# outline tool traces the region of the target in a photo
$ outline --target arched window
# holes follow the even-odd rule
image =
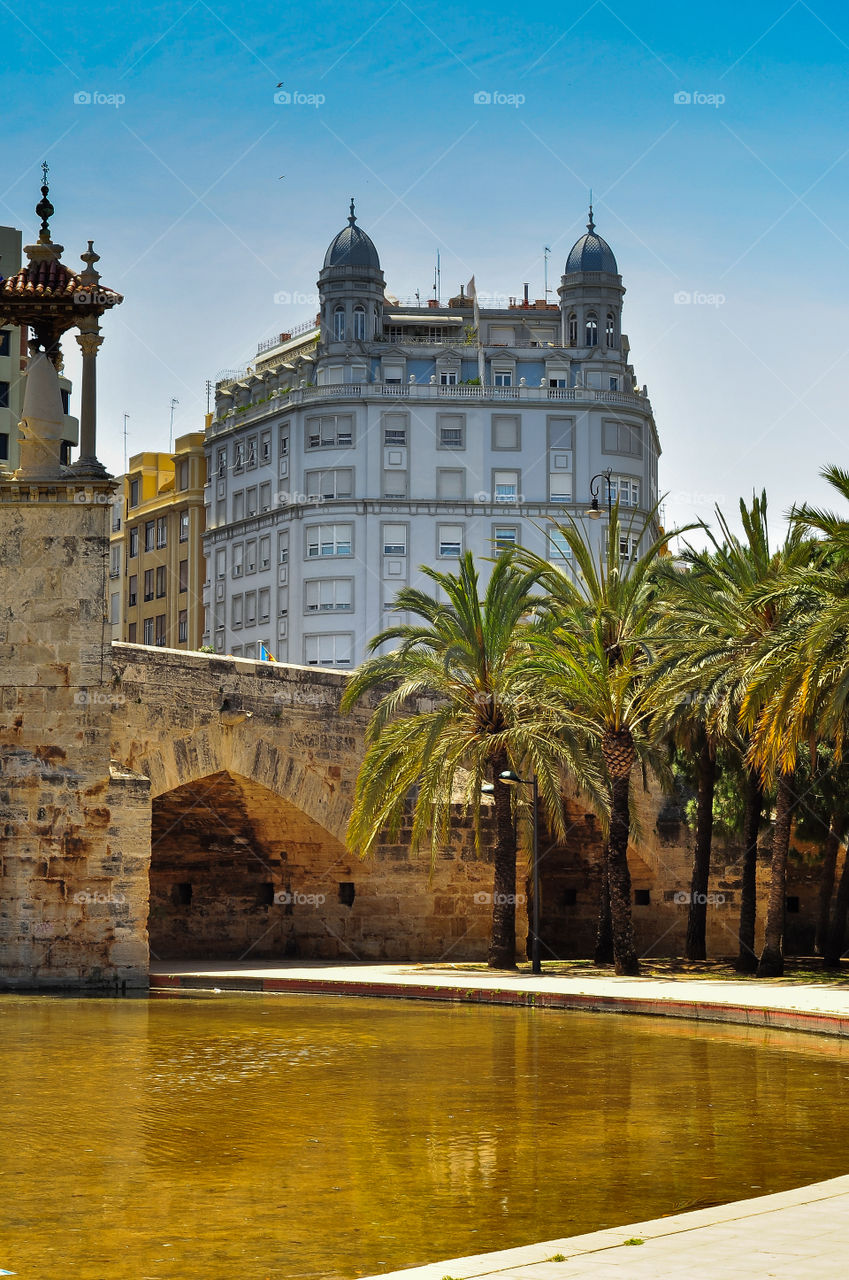
[[[345,311],[343,306],[338,306],[334,312],[334,339],[337,341],[344,341],[345,337]]]
[[[576,346],[578,339],[578,323],[577,316],[573,311],[568,318],[568,342],[570,346]]]
[[[615,317],[612,312],[608,312],[606,319],[606,344],[608,348],[613,348],[616,344],[616,330]]]
[[[354,307],[353,318],[353,339],[361,341],[365,339],[365,327],[366,323],[365,308],[360,305]]]
[[[594,346],[598,344],[598,320],[596,314],[591,312],[587,314],[585,329],[585,346]]]

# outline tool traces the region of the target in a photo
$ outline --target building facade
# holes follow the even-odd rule
[[[260,657],[265,649],[279,661],[346,668],[363,660],[370,638],[399,617],[389,610],[400,586],[422,584],[421,565],[451,567],[467,548],[482,560],[517,542],[565,565],[568,552],[548,521],[565,513],[584,519],[595,478],[603,517],[592,526],[600,539],[606,526],[607,490],[635,516],[635,528],[656,502],[659,443],[647,390],[638,388],[621,322],[624,289],[613,252],[589,220],[587,231],[570,250],[555,304],[510,298],[506,307],[487,307],[462,290],[447,305],[403,306],[388,294],[376,247],[356,221],[352,202],[348,223],[329,245],[318,281],[320,311],[315,323],[262,345],[250,371],[217,383],[214,417],[207,431],[208,466],[204,643],[233,656]],[[636,554],[636,538],[625,534],[621,554]]]
[[[0,470],[15,472],[20,465],[19,424],[21,420],[26,378],[25,372],[27,355],[26,332],[16,325],[0,326]],[[20,269],[22,261],[22,233],[15,228],[0,226],[0,279],[14,274]],[[71,448],[78,443],[78,420],[70,415],[71,382],[60,374],[59,382],[65,415],[63,419],[63,435],[60,452],[62,463],[68,465],[72,460]]]
[[[187,650],[199,649],[203,624],[203,585],[206,575],[203,552],[205,461],[203,432],[178,436],[173,453],[145,452],[132,457],[116,502],[112,504],[110,547],[110,619],[115,640]]]

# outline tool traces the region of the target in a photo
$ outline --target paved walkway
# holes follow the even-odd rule
[[[370,1280],[643,1280],[847,1280],[849,1276],[849,1180],[847,1176],[808,1187],[579,1236],[465,1258],[439,1261]],[[686,979],[568,977],[498,974],[445,965],[300,963],[280,965],[181,963],[152,964],[150,985],[155,989],[203,989],[266,992],[323,992],[352,995],[494,1003],[638,1013],[767,1026],[849,1037],[849,989],[809,984],[757,984],[750,982]]]

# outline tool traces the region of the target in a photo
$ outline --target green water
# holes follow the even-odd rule
[[[614,1016],[315,997],[190,997],[113,1001],[0,996],[0,1266],[27,1280],[226,1280],[353,1277],[625,1223],[688,1207],[765,1193],[849,1172],[849,1045],[814,1038]]]

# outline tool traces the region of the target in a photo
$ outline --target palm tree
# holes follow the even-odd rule
[[[644,694],[651,659],[647,644],[652,617],[650,569],[670,535],[657,535],[654,511],[634,531],[635,519],[623,531],[617,502],[611,513],[606,536],[597,552],[583,529],[569,515],[563,523],[554,523],[554,537],[568,556],[564,562],[550,562],[523,548],[518,559],[537,577],[546,594],[544,609],[549,623],[530,638],[535,655],[524,663],[525,670],[566,709],[576,734],[599,749],[604,764],[608,791],[607,861],[601,876],[608,884],[615,970],[620,975],[640,972],[631,916],[630,876],[627,853],[630,831],[630,790],[632,771],[637,760],[650,760],[659,768],[651,710]],[[648,541],[646,548],[632,560],[627,551]]]
[[[744,538],[735,534],[723,512],[715,510],[721,540],[706,528],[710,544],[704,551],[686,547],[680,557],[689,572],[659,571],[666,622],[659,625],[656,640],[660,659],[653,699],[668,723],[676,702],[695,701],[713,742],[737,745],[748,765],[743,841],[744,848],[737,968],[752,973],[758,966],[755,946],[757,837],[763,805],[765,777],[775,777],[752,747],[750,735],[757,720],[753,690],[760,687],[765,653],[777,656],[786,636],[784,622],[792,613],[783,602],[788,579],[810,563],[810,542],[793,523],[781,548],[771,549],[767,519],[767,501],[765,491],[748,506],[741,498],[739,509]],[[773,903],[773,925],[763,970],[775,965],[773,949],[779,897],[783,914],[783,878],[788,846],[792,800],[791,777],[783,775],[778,788],[773,845],[773,870],[770,899]]]
[[[597,794],[601,783],[584,753],[580,732],[564,717],[553,697],[539,702],[528,694],[521,676],[521,660],[537,625],[532,614],[539,603],[535,572],[518,568],[509,553],[497,558],[483,598],[471,553],[462,556],[457,575],[422,567],[423,574],[444,594],[444,601],[415,588],[402,588],[392,608],[421,620],[388,628],[370,642],[372,654],[354,673],[340,705],[346,711],[368,692],[376,691],[380,698],[367,730],[367,750],[358,776],[348,832],[350,846],[362,856],[372,853],[383,830],[395,839],[413,792],[413,847],[429,844],[432,860],[449,839],[452,804],[459,803],[472,812],[478,846],[481,841],[481,786],[487,780],[494,786],[495,835],[492,933],[488,961],[490,968],[516,968],[515,916],[517,837],[510,788],[500,778],[505,771],[531,769],[538,779],[540,797],[555,835],[565,836],[561,787],[563,768],[572,768],[584,787]],[[399,647],[380,655],[374,651],[394,641]]]

